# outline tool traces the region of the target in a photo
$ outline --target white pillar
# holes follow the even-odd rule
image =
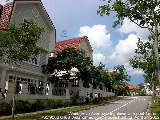
[[[53,85],[52,84],[47,87],[49,87],[48,94],[48,99],[52,99],[53,97],[52,93]]]
[[[43,84],[43,89],[44,87],[43,92],[44,95],[47,95],[45,94],[46,90],[47,83],[44,81]]]
[[[107,91],[105,92],[108,92],[108,87],[107,89],[106,87]]]
[[[66,89],[66,99],[70,99],[69,89]]]
[[[103,87],[105,92],[106,92],[106,87]]]
[[[0,88],[2,88],[1,91],[4,92],[5,92],[5,85],[6,77],[6,73],[7,69],[5,68],[3,68],[2,71],[1,77],[1,81]]]

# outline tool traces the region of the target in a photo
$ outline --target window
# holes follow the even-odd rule
[[[17,76],[17,81],[21,83],[33,83],[33,80],[29,79],[23,77]],[[9,75],[9,82],[11,82],[15,80],[15,78],[11,75]]]
[[[79,87],[79,81],[78,80],[74,80],[73,85],[72,83],[72,87]]]
[[[37,93],[37,89],[36,84],[30,83],[28,83],[28,93],[31,94],[36,94]]]
[[[34,79],[25,77],[17,76],[16,80],[17,82],[16,88],[16,92],[21,94],[22,92],[22,88],[23,84],[29,85],[28,86],[28,94],[45,94],[44,91],[46,85],[46,87],[49,85],[46,84],[44,87],[44,83],[45,82]],[[14,80],[14,77],[11,75],[8,76],[8,81],[10,82],[14,82],[15,78]]]
[[[22,86],[21,86],[19,81],[17,81],[16,88],[16,93],[17,93],[21,94],[22,92]]]
[[[54,57],[54,53],[52,53],[54,52],[50,53],[49,57]]]
[[[40,55],[33,57],[31,57],[27,62],[27,63],[37,65],[39,65],[40,57]]]
[[[82,56],[85,57],[87,56],[87,52],[85,50],[81,49],[82,53]]]

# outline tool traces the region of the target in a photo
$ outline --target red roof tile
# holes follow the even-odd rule
[[[116,71],[112,71],[114,72],[108,72],[108,75],[111,76],[112,76],[113,73],[116,73]]]
[[[6,29],[6,23],[9,22],[11,17],[13,6],[14,4],[12,3],[14,2],[10,3],[4,6],[3,9],[2,13],[0,17],[0,29],[2,30]]]
[[[113,72],[108,72],[108,75],[111,76],[112,76]]]
[[[86,36],[82,36],[84,37],[80,37],[67,40],[61,41],[55,43],[56,48],[55,49],[55,54],[57,54],[57,53],[62,51],[63,50],[68,47],[72,48],[79,49],[79,44],[82,39],[86,38]]]
[[[128,86],[129,90],[138,89],[136,86]]]
[[[126,82],[124,82],[122,83],[126,86],[130,86],[130,84]]]

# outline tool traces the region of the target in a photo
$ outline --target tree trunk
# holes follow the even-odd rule
[[[12,119],[14,119],[15,107],[15,95],[17,94],[14,93],[12,106]]]
[[[15,107],[15,102],[16,90],[17,82],[16,73],[16,69],[14,69],[14,83],[15,81],[14,90],[13,100],[12,109],[12,119],[14,119]]]
[[[156,59],[157,73],[156,72],[158,80],[159,81],[158,86],[160,86],[160,67],[159,54],[158,50],[159,44],[158,38],[159,36],[158,29],[158,25],[155,25],[155,35],[154,46],[154,50]]]

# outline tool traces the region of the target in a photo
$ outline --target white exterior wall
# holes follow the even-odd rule
[[[55,39],[54,31],[51,31],[51,30],[47,22],[46,21],[46,20],[41,12],[41,8],[40,10],[38,6],[36,3],[23,3],[25,4],[20,3],[18,4],[16,4],[12,18],[11,17],[12,22],[14,22],[18,24],[24,22],[24,19],[34,19],[39,25],[43,26],[45,31],[42,35],[42,37],[38,42],[38,46],[40,46],[42,47],[49,52],[53,52],[54,45]],[[49,54],[41,54],[40,56],[40,60],[38,65],[34,64],[27,63],[23,63],[21,66],[21,68],[27,70],[40,73],[42,72],[41,67],[43,65],[47,63],[48,63],[48,58]],[[39,16],[37,17],[34,16],[32,12],[33,9],[37,9],[39,12]],[[50,43],[51,44],[52,43],[53,44],[51,49]]]
[[[93,60],[93,52],[89,42],[87,38],[86,38],[82,40],[81,40],[79,45],[80,49],[82,49],[86,51],[87,57],[90,57],[91,60]]]
[[[21,82],[22,90],[21,89],[21,94],[16,94],[16,100],[26,100],[33,101],[37,99],[47,99],[49,95],[45,95],[46,90],[47,78],[49,76],[42,74],[42,70],[41,66],[48,63],[48,59],[50,52],[54,52],[55,44],[55,29],[40,3],[41,2],[35,2],[37,3],[32,2],[28,2],[24,3],[26,1],[21,1],[23,2],[16,2],[12,13],[11,22],[14,22],[18,24],[24,22],[24,19],[32,19],[38,23],[40,25],[44,27],[44,31],[46,31],[42,34],[42,38],[39,40],[37,45],[43,47],[49,53],[41,54],[39,57],[39,64],[33,64],[25,62],[24,62],[18,70],[17,73],[17,77],[21,77],[23,78],[36,80],[36,85],[38,88],[39,81],[43,81],[43,85],[44,89],[43,90],[43,94],[28,94],[28,83],[24,82]],[[14,76],[12,69],[10,65],[3,64],[1,60],[0,62],[0,88],[2,88],[2,92],[0,94],[0,100],[4,98],[2,98],[2,93],[5,94],[6,98],[5,101],[9,101],[13,99],[14,83],[12,82],[8,82],[9,80],[9,76]],[[39,10],[38,11],[39,16],[35,16],[33,13],[33,9]],[[6,92],[5,93],[5,88],[8,91]],[[53,97],[52,95],[51,99]]]

